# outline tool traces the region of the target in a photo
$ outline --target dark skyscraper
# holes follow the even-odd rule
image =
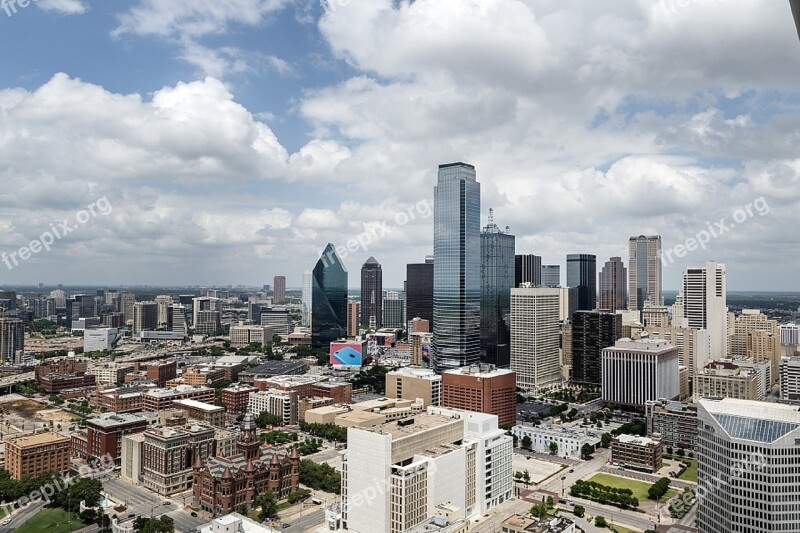
[[[596,300],[597,296],[596,292],[596,256],[589,254],[571,254],[567,256],[567,287],[569,287],[569,309],[570,317],[575,311],[582,310],[592,310],[596,308]]]
[[[579,311],[572,315],[571,336],[571,361],[570,378],[572,382],[599,386],[601,382],[601,358],[603,349],[614,345],[617,340],[622,337],[622,314],[601,310]]]
[[[627,309],[627,271],[620,257],[612,257],[604,266],[599,275],[599,285],[600,299],[598,308],[612,311],[623,310]]]
[[[407,280],[406,284],[407,302],[407,318],[409,321],[415,318],[421,318],[433,325],[433,285],[434,271],[433,256],[428,256],[425,263],[407,265]]]
[[[286,279],[285,276],[275,276],[273,282],[273,303],[285,302]]]
[[[646,304],[653,306],[663,306],[662,289],[662,276],[661,237],[657,235],[649,236],[629,237],[629,310],[642,310]]]
[[[337,254],[335,248],[332,244],[328,244],[312,273],[312,346],[319,348],[327,347],[329,343],[346,336],[348,275],[346,269]]]
[[[535,287],[542,286],[542,257],[530,254],[526,255],[515,255],[515,274],[514,287],[518,287],[523,283],[530,283]]]
[[[438,371],[466,366],[480,362],[480,202],[480,185],[476,179],[475,167],[464,163],[455,163],[439,166],[437,185],[434,190],[434,313],[432,351],[434,368]]]
[[[363,265],[361,271],[361,325],[366,328],[374,328],[379,329],[382,325],[383,318],[382,309],[383,296],[382,273],[382,267],[374,257],[370,257]]]
[[[493,213],[490,208],[489,223],[481,232],[481,313],[480,336],[481,362],[507,369],[510,365],[510,320],[511,290],[514,286],[515,236],[508,234],[508,228],[501,230],[493,221]]]

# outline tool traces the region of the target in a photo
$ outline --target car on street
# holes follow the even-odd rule
[[[8,525],[11,521],[11,519],[9,518],[7,518],[2,521],[2,525]]]
[[[171,502],[167,501],[164,501],[163,504],[164,506],[168,506],[171,505]]]
[[[196,517],[194,518],[198,517],[198,514],[196,512],[191,512],[191,517]]]

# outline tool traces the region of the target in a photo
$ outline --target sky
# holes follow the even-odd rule
[[[285,274],[289,288],[301,286],[302,271],[312,269],[328,241],[342,247],[352,286],[358,286],[360,265],[371,255],[384,265],[384,286],[401,287],[407,263],[422,262],[432,251],[432,202],[438,164],[461,161],[476,165],[484,221],[493,207],[495,222],[516,235],[517,253],[533,253],[563,267],[567,253],[596,253],[599,268],[612,255],[627,259],[627,241],[631,235],[660,234],[669,257],[664,266],[664,289],[676,289],[684,268],[713,259],[727,264],[729,290],[800,290],[800,237],[797,221],[800,205],[800,42],[785,0],[414,0],[131,0],[0,0],[0,284],[264,285]]]

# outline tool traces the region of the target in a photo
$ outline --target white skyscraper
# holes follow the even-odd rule
[[[561,380],[560,361],[560,326],[559,322],[562,296],[562,290],[558,288],[531,288],[523,287],[511,289],[511,369],[517,373],[517,386],[526,389],[535,389],[555,383]]]
[[[676,317],[683,327],[708,330],[711,360],[727,357],[728,347],[728,337],[726,294],[726,265],[710,261],[703,266],[689,267],[684,274],[682,285],[679,291],[678,298],[682,303],[677,310],[683,317]],[[677,313],[673,306],[673,316]]]
[[[309,327],[311,323],[312,293],[313,275],[311,271],[306,271],[303,273],[302,294],[302,326]]]
[[[698,404],[698,532],[703,533],[797,532],[800,522],[800,483],[800,462],[798,458],[798,444],[800,440],[800,413],[795,406],[726,398],[722,399],[699,399]]]
[[[631,407],[643,409],[648,401],[663,399],[671,400],[679,398],[680,392],[679,372],[680,360],[678,348],[672,345],[667,340],[645,339],[638,340],[622,339],[616,342],[614,346],[603,349],[602,353],[601,386],[603,402],[610,405]]]

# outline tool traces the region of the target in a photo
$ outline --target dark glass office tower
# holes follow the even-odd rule
[[[542,257],[530,254],[526,255],[515,255],[515,274],[514,287],[518,287],[523,283],[529,283],[536,287],[542,286]]]
[[[428,321],[431,326],[433,325],[433,294],[434,264],[433,257],[428,256],[425,263],[407,265],[406,289],[407,297],[407,320],[411,321],[415,318],[421,318]]]
[[[316,348],[325,348],[332,342],[346,336],[348,275],[347,271],[337,254],[335,248],[332,244],[328,244],[312,273],[312,346]]]
[[[363,327],[368,328],[373,327],[378,329],[382,327],[382,307],[383,297],[382,274],[382,267],[374,257],[370,257],[363,265],[361,271],[361,315],[360,322]]]
[[[439,166],[437,185],[434,190],[434,286],[432,358],[434,370],[440,371],[480,363],[480,293],[481,289],[480,270],[480,186],[476,179],[475,167],[464,163],[455,163]]]
[[[482,229],[481,236],[481,313],[480,336],[481,362],[495,365],[499,368],[508,368],[510,364],[510,318],[511,290],[514,286],[515,266],[515,237],[509,233],[508,227],[502,230],[493,222],[493,210],[490,209],[489,224]]]
[[[601,386],[601,358],[603,349],[614,345],[618,339],[622,337],[622,315],[604,310],[594,310],[592,311],[578,311],[572,315],[571,336],[571,353],[572,363],[570,371],[570,378],[573,383],[577,383],[597,386]]]
[[[570,316],[575,312],[579,310],[592,310],[596,308],[597,289],[596,284],[596,256],[589,254],[569,254],[567,257],[567,285],[570,289],[569,294],[569,312]]]

